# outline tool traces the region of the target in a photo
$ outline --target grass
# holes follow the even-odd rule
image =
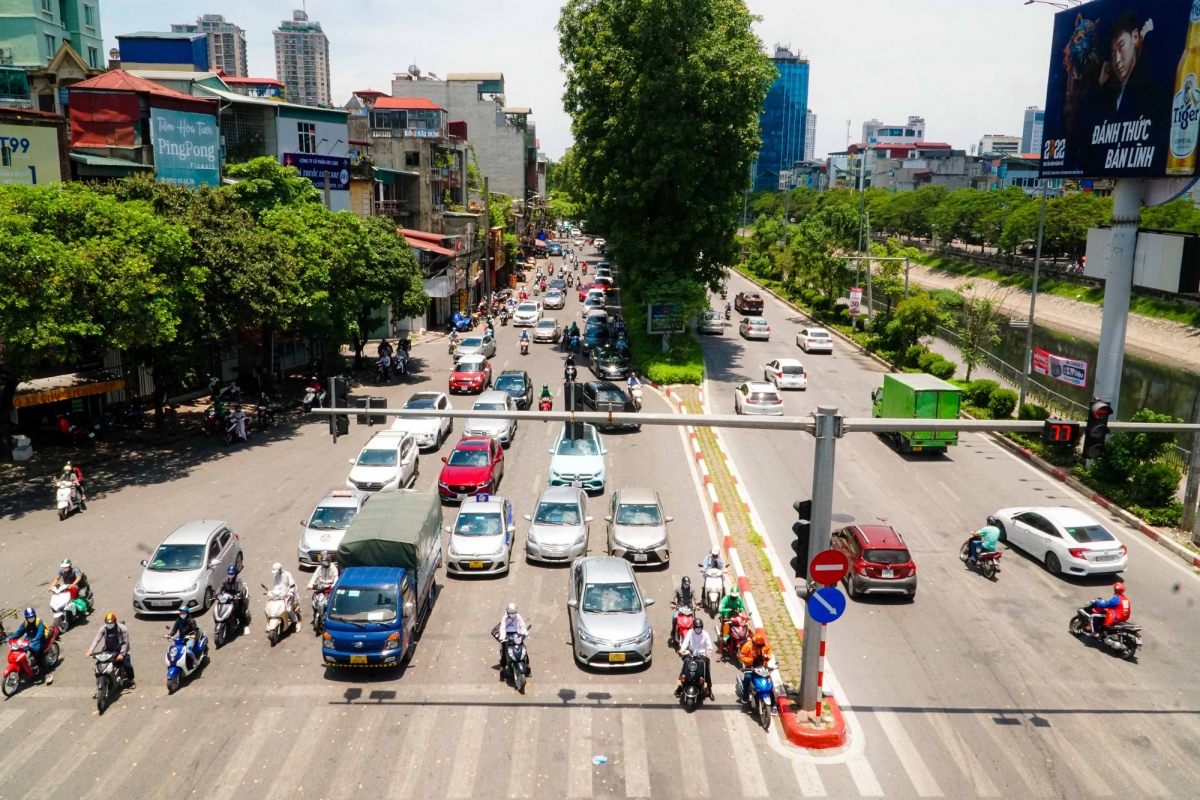
[[[646,333],[645,308],[628,308],[624,311],[627,324],[628,337],[634,362],[643,374],[650,380],[659,385],[684,384],[698,385],[703,381],[704,373],[703,349],[699,341],[690,331],[671,336],[671,350],[662,353],[660,337]]]

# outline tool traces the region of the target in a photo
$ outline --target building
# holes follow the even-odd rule
[[[810,110],[806,113],[805,130],[804,161],[811,162],[815,160],[816,138],[816,131],[817,115]]]
[[[171,24],[171,32],[200,33],[207,34],[207,45],[209,65],[212,70],[222,72],[227,76],[244,77],[248,75],[245,31],[235,24],[226,21],[222,15],[214,14],[204,14],[199,17],[195,23]]]
[[[777,44],[772,60],[778,71],[778,75],[768,92],[760,119],[761,145],[759,155],[754,165],[752,187],[756,191],[764,190],[777,191],[781,172],[792,168],[793,163],[805,160],[809,65],[808,60],[791,52],[787,47]]]
[[[118,35],[117,39],[120,56],[120,69],[131,70],[209,72],[209,64],[207,34],[200,33],[143,31],[134,33]]]
[[[520,201],[538,192],[536,127],[531,119],[532,111],[529,107],[505,106],[505,81],[502,73],[451,73],[443,80],[432,74],[425,75],[414,65],[406,72],[395,75],[391,85],[393,98],[427,98],[447,112],[451,122],[463,122],[470,133],[471,148],[481,174],[488,178],[490,191],[506,194]]]
[[[0,184],[14,184],[39,185],[59,182],[70,178],[69,145],[69,126],[65,117],[53,113],[23,109],[0,108],[0,142],[6,143],[0,146]],[[21,147],[9,147],[11,142],[21,142]]]
[[[1014,155],[1022,152],[1022,141],[1020,137],[1005,135],[984,135],[978,144],[977,155],[984,156],[995,154],[1001,154]]]
[[[911,144],[924,141],[925,135],[925,119],[920,116],[909,116],[907,122],[903,124],[885,124],[876,119],[871,120],[863,123],[862,136],[862,143],[890,143]]]
[[[866,188],[879,188],[891,191],[909,191],[932,185],[944,186],[951,190],[971,187],[973,179],[981,173],[980,160],[946,143],[921,142],[913,144],[893,143],[861,143],[850,146],[846,152],[849,175],[847,185],[856,186],[860,169],[864,172]]]
[[[329,44],[319,22],[310,21],[305,10],[294,10],[292,20],[283,20],[274,34],[277,79],[284,84],[284,97],[288,102],[302,105],[331,107],[329,52]]]
[[[43,68],[48,66],[64,43],[68,44],[82,57],[89,68],[98,69],[104,66],[102,50],[103,45],[99,7],[99,0],[0,0],[0,66],[24,68]]]
[[[23,100],[0,98],[0,105],[21,108],[31,108],[65,117],[67,113],[68,88],[72,85],[99,75],[104,69],[90,67],[70,44],[64,41],[60,46],[59,51],[46,67],[35,69],[31,68],[24,71],[23,78],[26,82],[28,95]],[[0,80],[4,73],[0,71]]]
[[[1037,106],[1029,106],[1024,113],[1020,153],[1040,153],[1042,148],[1042,142],[1045,112]]]
[[[1031,154],[987,156],[979,159],[981,172],[972,182],[972,187],[981,190],[1001,190],[1011,187],[1018,187],[1031,196],[1040,196],[1042,182],[1039,178],[1040,154]],[[1047,179],[1045,182],[1048,196],[1054,197],[1063,194],[1064,179]]]
[[[285,85],[278,80],[271,78],[239,77],[225,75],[221,75],[223,80],[230,90],[245,96],[279,100],[284,100]]]

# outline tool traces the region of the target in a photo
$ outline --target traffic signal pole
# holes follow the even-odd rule
[[[1094,386],[1094,396],[1111,404],[1115,412],[1118,406],[1134,267],[1134,261],[1144,184],[1141,180],[1122,178],[1115,183],[1112,219],[1111,243],[1102,311],[1102,320]]]
[[[817,554],[829,549],[831,536],[836,439],[842,436],[842,418],[838,416],[836,407],[818,406],[815,417],[815,446],[810,531],[807,554],[798,554],[808,565]],[[806,612],[804,628],[800,693],[800,707],[810,712],[816,709],[820,696],[820,684],[823,656],[823,625]]]

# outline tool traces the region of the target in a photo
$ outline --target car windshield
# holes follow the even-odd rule
[[[459,347],[464,348],[473,348],[482,346],[482,337],[466,337],[460,341]]]
[[[803,375],[804,371],[803,367],[799,365],[783,365],[778,369],[786,375]]]
[[[395,466],[397,463],[397,451],[393,448],[385,449],[364,449],[360,454],[357,464],[361,466]]]
[[[148,563],[148,569],[155,571],[183,571],[200,569],[204,563],[203,559],[206,546],[202,544],[192,544],[184,545],[164,543],[160,545],[152,558]]]
[[[484,366],[485,362],[481,360],[465,360],[460,361],[456,369],[456,372],[463,373],[480,372],[484,371]]]
[[[397,619],[397,599],[396,592],[390,588],[363,587],[365,588],[336,588],[328,608],[328,617],[336,621],[364,623],[387,623]]]
[[[555,328],[556,324],[555,320],[549,319],[543,319],[538,322],[536,327],[540,329],[546,329],[551,330]]]
[[[1064,527],[1068,534],[1078,542],[1082,543],[1114,541],[1114,537],[1100,524],[1070,527]]]
[[[481,467],[489,466],[489,456],[487,450],[454,450],[449,457],[448,462],[449,466]]]
[[[779,399],[777,394],[770,392],[765,392],[759,391],[757,392],[752,392],[748,398],[753,402],[774,402]]]
[[[504,527],[501,515],[494,512],[483,513],[479,512],[463,512],[458,515],[453,532],[457,535],[475,536],[499,535],[504,533]]]
[[[582,607],[583,611],[589,613],[631,613],[641,611],[642,605],[633,583],[618,583],[596,584],[588,583],[584,588]]]
[[[829,333],[824,330],[810,330],[808,334],[809,338],[831,338]]]
[[[593,456],[599,454],[599,448],[595,440],[589,439],[579,439],[573,440],[565,439],[560,442],[556,451],[557,455],[578,456]]]
[[[616,523],[620,525],[662,525],[662,518],[658,506],[654,504],[622,504],[617,507]]]
[[[907,563],[910,559],[908,551],[897,549],[884,549],[866,549],[862,551],[862,557],[864,561],[875,564],[893,565]]]
[[[357,512],[357,507],[331,507],[319,506],[314,512],[308,524],[309,528],[324,530],[342,530],[346,529]]]
[[[560,289],[565,288],[566,284],[565,280],[556,278],[551,281],[549,285],[556,289]]]
[[[601,402],[618,403],[624,403],[628,400],[622,391],[609,389],[607,390],[601,390],[597,391],[596,396],[597,401]]]
[[[536,312],[538,308],[537,304],[533,302],[527,302],[521,303],[518,307],[518,311],[527,312]]]
[[[494,411],[505,411],[506,407],[504,403],[490,402],[478,402],[473,406],[473,410]]]
[[[579,506],[573,503],[562,503],[544,502],[539,504],[534,519],[535,523],[541,525],[579,525],[583,521]]]
[[[750,318],[748,324],[754,326],[764,326],[767,324],[765,319],[761,318]]]
[[[503,391],[523,391],[525,387],[525,383],[522,377],[510,375],[506,376],[503,375],[495,381],[495,389]]]

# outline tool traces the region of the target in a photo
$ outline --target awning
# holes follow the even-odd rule
[[[70,159],[78,165],[77,170],[79,177],[106,178],[119,178],[137,174],[143,171],[154,169],[153,165],[142,164],[122,159],[80,152],[71,152]]]
[[[18,408],[53,403],[65,400],[123,390],[126,383],[124,378],[100,382],[38,391],[25,394],[17,394],[13,400],[13,405]]]
[[[427,295],[432,298],[448,298],[452,296],[452,288],[449,278],[445,275],[441,275],[424,281],[424,289]]]
[[[415,177],[420,178],[420,172],[391,169],[379,167],[374,167],[375,178],[380,183],[387,185],[394,185],[397,176]]]
[[[456,255],[455,251],[434,244],[420,239],[412,238],[405,236],[406,240],[409,245],[417,249],[439,255],[453,257]]]

